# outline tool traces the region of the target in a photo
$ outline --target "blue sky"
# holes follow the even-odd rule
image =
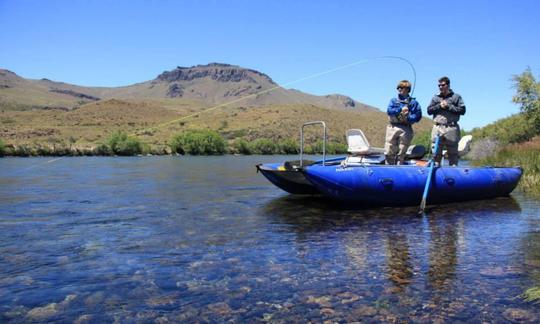
[[[535,0],[445,1],[286,1],[231,0],[227,1],[76,0],[54,1],[0,0],[0,66],[30,79],[46,78],[86,86],[121,86],[154,79],[159,73],[176,67],[219,62],[232,64],[261,71],[281,85],[358,61],[356,65],[287,86],[318,95],[340,93],[385,110],[391,97],[396,94],[395,85],[401,79],[413,79],[412,70],[404,61],[372,58],[386,56],[401,56],[413,63],[417,74],[415,95],[425,112],[430,99],[437,90],[437,79],[445,74],[450,77],[453,89],[464,97],[468,113],[462,117],[462,127],[469,130],[518,112],[520,108],[511,102],[513,91],[511,77],[530,67],[536,77],[540,76],[540,41],[537,30],[540,2]]]

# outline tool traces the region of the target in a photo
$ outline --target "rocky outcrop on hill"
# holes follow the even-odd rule
[[[178,97],[182,97],[184,88],[183,86],[177,83],[172,83],[169,87],[167,93],[167,97],[174,98]]]
[[[246,69],[232,65],[217,63],[212,63],[207,65],[199,65],[187,68],[185,67],[178,67],[171,71],[166,71],[159,75],[156,79],[160,81],[174,82],[179,81],[192,81],[196,79],[207,78],[220,82],[235,82],[246,81],[254,83],[258,83],[257,78],[262,78],[271,83],[275,84],[271,79],[271,78],[264,74],[254,70]]]
[[[18,75],[11,71],[6,69],[0,69],[0,77],[10,77],[21,78]]]
[[[355,101],[351,98],[347,96],[337,94],[334,94],[330,95],[324,96],[329,99],[333,99],[339,102],[345,107],[354,107],[356,106]]]
[[[13,72],[9,70],[4,69],[0,69],[0,89],[6,89],[11,88],[15,86],[19,83],[25,80]]]

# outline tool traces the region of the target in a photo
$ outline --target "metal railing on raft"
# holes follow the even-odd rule
[[[303,165],[304,140],[304,127],[307,126],[313,125],[317,125],[321,124],[323,127],[323,156],[322,163],[323,167],[325,165],[326,157],[326,148],[327,130],[326,125],[324,121],[314,121],[310,122],[307,122],[302,125],[301,129],[300,158],[300,167],[304,166]]]

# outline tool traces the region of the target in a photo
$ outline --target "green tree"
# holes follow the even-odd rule
[[[531,120],[536,134],[540,133],[540,83],[537,82],[532,73],[530,68],[527,68],[522,74],[513,76],[514,86],[516,89],[516,93],[512,100],[515,103],[520,105],[520,110]]]
[[[143,146],[141,142],[136,138],[128,136],[125,132],[117,131],[112,134],[108,141],[108,144],[114,154],[128,156],[139,154],[143,153]]]

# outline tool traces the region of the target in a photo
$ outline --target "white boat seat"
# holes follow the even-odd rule
[[[470,149],[472,139],[472,135],[464,135],[460,140],[458,144],[458,153],[459,157],[461,157],[465,155],[469,152],[471,148]],[[442,155],[443,153],[443,156],[447,157],[447,150],[443,150]]]
[[[463,156],[467,154],[470,150],[471,148],[470,149],[472,139],[472,135],[464,135],[460,140],[458,144],[458,152],[459,156]]]
[[[382,148],[371,147],[367,138],[364,134],[360,129],[350,129],[346,131],[346,136],[348,147],[348,152],[353,155],[359,156],[384,154],[384,149]]]

